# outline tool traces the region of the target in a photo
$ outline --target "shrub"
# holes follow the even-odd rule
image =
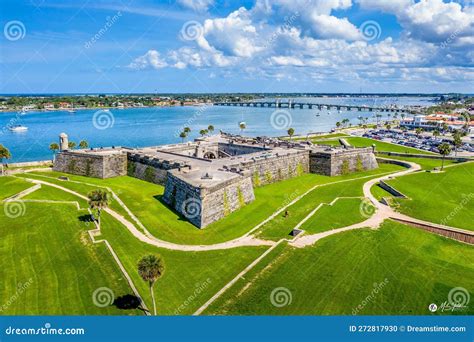
[[[266,183],[271,183],[272,179],[272,173],[271,175],[270,171],[266,171],[265,173],[265,177]]]
[[[349,162],[347,159],[343,161],[341,167],[341,173],[342,175],[346,175],[349,174],[350,171],[349,166]]]
[[[259,172],[258,171],[254,171],[253,178],[253,183],[255,187],[257,187],[261,185]]]
[[[242,190],[241,191],[240,185],[237,189],[238,199],[240,208],[243,208],[241,207],[245,206],[245,201]]]
[[[144,175],[145,180],[149,182],[153,182],[154,178],[154,169],[150,166],[148,166],[145,171],[145,177]]]
[[[224,216],[227,216],[230,212],[230,210],[228,198],[227,191],[228,190],[224,189],[223,200],[224,212]]]

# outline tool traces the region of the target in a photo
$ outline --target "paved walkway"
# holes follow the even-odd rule
[[[396,219],[416,224],[425,225],[442,229],[453,231],[473,233],[465,230],[438,224],[414,218],[395,211],[393,208],[378,201],[369,189],[382,180],[386,180],[405,175],[421,170],[420,165],[407,161],[403,161],[411,167],[405,170],[373,179],[370,180],[363,185],[363,191],[364,195],[373,204],[377,211],[368,219],[362,222],[348,226],[319,233],[310,235],[304,235],[294,240],[290,245],[301,248],[312,245],[319,240],[328,236],[342,232],[362,228],[369,228],[376,229],[387,219]]]
[[[105,211],[125,226],[136,238],[145,243],[158,247],[172,250],[187,251],[204,251],[228,249],[232,248],[248,246],[273,246],[277,242],[258,239],[252,236],[244,236],[240,238],[225,242],[211,245],[185,245],[177,244],[161,240],[155,237],[147,235],[138,229],[136,227],[133,223],[128,220],[122,215],[110,208],[106,208]],[[74,191],[59,185],[36,179],[28,179],[35,184],[42,184],[54,187],[79,197],[87,201],[87,197]]]

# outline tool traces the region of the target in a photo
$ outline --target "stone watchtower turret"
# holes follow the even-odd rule
[[[59,136],[59,145],[60,151],[68,150],[69,149],[68,142],[68,138],[67,134],[63,133],[62,132]]]

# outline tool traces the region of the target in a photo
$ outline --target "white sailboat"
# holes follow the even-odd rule
[[[13,132],[23,132],[28,130],[28,127],[20,125],[16,125],[9,127],[9,130]]]

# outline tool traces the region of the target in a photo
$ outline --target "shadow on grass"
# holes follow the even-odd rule
[[[155,195],[154,198],[158,201],[167,209],[173,212],[177,217],[177,221],[180,221],[189,222],[189,220],[181,214],[179,213],[167,203],[163,200],[164,195]]]
[[[145,312],[148,310],[142,309],[140,299],[136,296],[131,294],[127,294],[122,296],[115,298],[113,305],[117,308],[121,310],[139,310],[143,312]]]
[[[78,216],[79,221],[82,222],[90,223],[93,222],[93,219],[91,215],[89,214],[86,214]]]

